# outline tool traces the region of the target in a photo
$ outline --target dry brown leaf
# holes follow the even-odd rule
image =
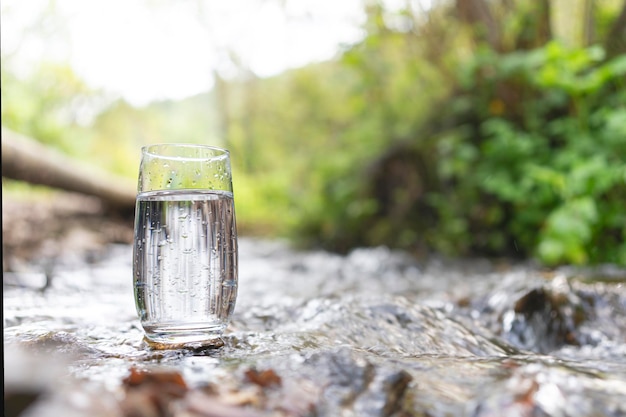
[[[250,368],[245,374],[246,378],[251,382],[262,387],[269,387],[275,385],[280,386],[282,382],[280,377],[276,374],[274,370],[270,369],[258,372],[256,369]]]

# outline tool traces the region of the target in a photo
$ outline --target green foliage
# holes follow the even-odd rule
[[[344,129],[339,136],[347,146],[353,133],[374,149],[374,153],[360,152],[358,145],[328,156],[323,164],[318,164],[314,174],[319,182],[313,198],[305,196],[296,228],[299,238],[336,250],[345,251],[357,245],[386,245],[410,249],[424,246],[451,255],[485,254],[490,255],[535,256],[548,265],[564,263],[581,264],[603,262],[626,263],[626,55],[605,61],[602,48],[569,49],[554,41],[534,50],[500,54],[482,48],[474,58],[459,67],[458,90],[425,117],[410,117],[405,95],[394,95],[390,89],[379,89],[385,81],[385,64],[367,64],[370,42],[366,41],[345,55],[344,63],[363,72],[354,85],[366,94],[376,96],[353,116],[365,130]],[[371,163],[381,157],[382,148],[404,136],[408,138],[405,152],[413,152],[427,161],[425,169],[434,171],[435,178],[421,185],[426,190],[422,199],[410,199],[411,187],[424,178],[405,182],[389,192],[391,202],[382,202],[379,190],[372,190]],[[401,67],[393,66],[396,76],[402,77]],[[419,79],[420,70],[405,70]],[[391,204],[388,211],[381,204]],[[405,168],[403,176],[411,177]]]
[[[472,111],[479,114],[478,135],[467,134],[456,138],[457,143],[452,147],[440,143],[440,157],[446,160],[439,173],[444,180],[454,181],[455,187],[445,191],[434,200],[443,222],[464,225],[456,235],[450,234],[460,242],[470,242],[476,238],[471,225],[479,225],[484,242],[477,242],[479,249],[494,253],[506,253],[505,242],[512,242],[517,249],[524,248],[548,264],[564,263],[613,262],[624,264],[626,260],[626,138],[626,55],[604,62],[602,48],[567,49],[557,43],[551,43],[540,49],[501,56],[484,50],[462,73],[463,94],[452,100],[469,100]],[[498,207],[507,214],[488,219],[484,213]],[[482,207],[477,216],[467,211],[466,207]],[[463,201],[463,206],[451,210],[455,201]],[[457,253],[468,248],[462,243],[455,248]]]
[[[45,64],[26,79],[15,78],[6,59],[2,68],[2,123],[8,127],[121,174],[135,178],[141,145],[160,142],[209,143],[231,149],[238,221],[242,233],[287,234],[299,243],[341,251],[364,245],[385,245],[413,250],[427,249],[452,255],[536,256],[546,264],[612,262],[626,264],[626,58],[598,46],[570,49],[557,42],[549,42],[548,13],[530,0],[510,2],[484,2],[495,16],[493,34],[487,26],[473,27],[460,17],[462,10],[449,5],[433,8],[426,17],[409,9],[392,12],[380,4],[366,2],[363,40],[347,47],[336,60],[291,70],[270,79],[219,80],[215,91],[178,102],[159,102],[139,109],[121,100],[112,100],[86,87],[67,67]],[[594,5],[594,41],[599,45],[609,32],[622,2],[605,0]]]
[[[214,118],[213,97],[208,94],[190,98],[176,103],[168,101],[152,103],[144,108],[136,108],[122,100],[113,100],[100,92],[89,88],[67,65],[56,63],[42,63],[23,78],[17,77],[12,69],[12,62],[9,58],[2,65],[2,125],[37,140],[76,158],[94,161],[99,167],[131,178],[136,177],[139,160],[139,148],[145,144],[165,142],[210,143],[220,146],[225,144],[216,139],[218,135]]]
[[[271,228],[287,232],[299,242],[344,252],[359,245],[386,245],[409,249],[426,248],[454,255],[486,254],[491,255],[536,256],[545,263],[626,262],[624,163],[626,159],[624,56],[606,60],[602,47],[568,48],[554,41],[540,48],[499,53],[480,45],[474,54],[468,53],[462,38],[442,37],[441,42],[455,51],[433,60],[422,59],[439,50],[417,36],[416,30],[392,30],[386,22],[386,11],[380,7],[370,7],[364,40],[348,48],[339,61],[288,72],[272,80],[248,82],[235,113],[228,141],[238,154],[255,156],[237,166],[247,188],[244,194],[255,197],[254,212],[270,220]],[[402,144],[416,169],[399,166],[400,177],[395,185],[392,171],[380,171],[387,180],[377,183],[377,163],[398,144]],[[508,33],[510,45],[516,37]]]
[[[25,79],[18,78],[10,71],[11,63],[7,58],[2,67],[2,125],[53,146],[67,153],[78,156],[84,155],[89,143],[88,135],[81,128],[82,120],[85,116],[82,111],[84,107],[99,106],[99,95],[83,83],[68,66],[54,63],[43,63],[35,68]]]
[[[183,100],[175,103],[170,101],[154,102],[143,108],[137,108],[122,100],[114,101],[96,117],[90,130],[91,142],[88,154],[92,157],[97,156],[99,163],[103,168],[134,179],[137,175],[141,147],[148,144],[163,143],[209,143],[216,146],[224,146],[223,142],[217,140],[217,130],[211,114],[214,114],[212,95],[201,95]]]

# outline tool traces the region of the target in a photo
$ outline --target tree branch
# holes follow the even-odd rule
[[[80,163],[27,137],[14,132],[2,127],[2,176],[8,178],[98,197],[111,209],[119,211],[128,211],[134,207],[136,194],[135,188],[129,180],[106,173]]]

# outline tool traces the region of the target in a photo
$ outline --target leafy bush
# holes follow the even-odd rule
[[[410,179],[410,169],[403,168],[404,181],[388,193],[386,202],[380,199],[381,191],[367,189],[373,177],[364,176],[362,168],[347,164],[329,178],[320,209],[311,213],[299,231],[315,237],[326,247],[342,249],[357,245],[385,245],[413,249],[422,246],[452,255],[536,256],[546,264],[611,262],[625,265],[626,259],[626,55],[605,62],[602,48],[569,49],[557,43],[550,43],[540,49],[502,54],[483,49],[459,71],[459,89],[418,128],[399,155],[412,153],[427,161],[426,173],[431,170],[435,180]],[[421,180],[426,191],[411,200],[410,191]],[[425,164],[416,157],[407,156],[416,166]],[[396,210],[403,205],[410,208]],[[361,178],[360,182],[347,179]]]
[[[549,264],[561,263],[614,262],[626,265],[626,56],[619,56],[604,63],[602,48],[568,49],[557,43],[550,43],[543,48],[528,52],[515,52],[501,57],[485,50],[464,75],[465,99],[469,98],[483,120],[478,124],[479,137],[463,137],[464,146],[454,148],[451,159],[467,159],[467,146],[471,147],[472,173],[441,173],[457,179],[460,194],[467,189],[478,189],[480,193],[472,194],[480,200],[465,202],[480,205],[485,198],[494,205],[503,207],[509,216],[495,224],[499,227],[488,231],[489,241],[498,244],[511,237],[518,247],[528,248],[543,261]],[[463,212],[456,215],[463,221],[472,221]]]

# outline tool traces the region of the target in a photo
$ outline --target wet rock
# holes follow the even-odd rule
[[[423,355],[475,356],[504,355],[505,351],[498,345],[468,329],[441,310],[416,304],[403,297],[354,297],[348,296],[337,299],[314,299],[292,312],[290,325],[278,327],[280,329],[297,327],[301,331],[310,331],[313,337],[320,337],[331,340],[336,344],[344,344],[369,351],[383,356],[396,357]]]
[[[18,416],[38,399],[45,394],[52,383],[62,375],[58,362],[51,364],[40,357],[36,357],[23,350],[5,346],[4,353],[4,415],[8,417],[14,417]]]
[[[486,394],[470,415],[477,417],[557,416],[580,417],[585,416],[626,416],[626,383],[621,379],[591,372],[587,372],[557,364],[546,364],[538,362],[521,366],[515,370],[509,379]]]
[[[311,376],[323,389],[322,397],[316,407],[320,415],[337,416],[364,416],[389,417],[404,407],[404,396],[412,379],[411,375],[403,370],[374,365],[365,358],[347,349],[338,350],[312,355],[304,364],[311,366],[317,371],[315,375]]]
[[[546,354],[576,347],[585,350],[593,346],[615,342],[624,343],[626,331],[626,287],[619,282],[593,281],[558,274],[553,276],[531,279],[505,279],[484,295],[475,297],[471,301],[465,300],[455,309],[457,319],[476,332],[481,333],[480,328],[471,327],[471,323],[478,321],[501,340],[518,349]],[[474,320],[469,321],[468,316]]]
[[[407,406],[404,402],[404,396],[412,380],[411,376],[408,372],[401,370],[395,370],[379,369],[376,373],[369,385],[365,395],[361,395],[355,400],[354,409],[357,415],[383,417],[393,416],[396,412],[403,410]]]
[[[211,417],[260,417],[268,415],[266,414],[255,410],[247,409],[243,409],[237,405],[225,404],[217,398],[204,395],[196,392],[190,394],[187,400],[187,406],[184,413],[180,414],[184,416]]]
[[[548,289],[541,288],[532,290],[516,301],[513,309],[507,312],[503,319],[507,340],[518,347],[543,353],[547,353],[566,345],[578,345],[575,334],[577,328],[585,318],[585,313],[573,294],[558,294]]]

